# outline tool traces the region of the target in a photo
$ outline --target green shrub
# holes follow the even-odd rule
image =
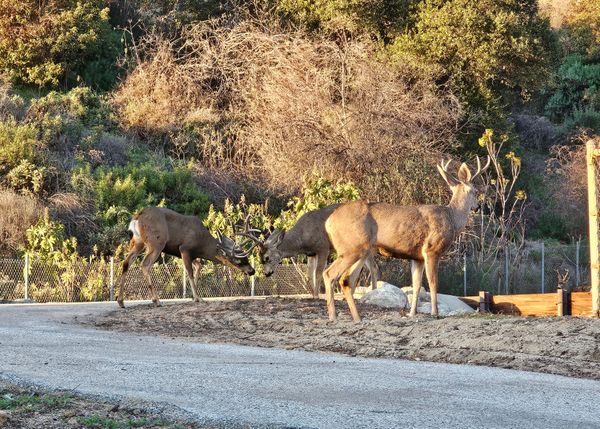
[[[587,63],[579,53],[564,58],[557,75],[557,80],[554,86],[553,91],[545,106],[545,112],[553,121],[563,122],[567,131],[580,127],[600,130],[600,63]]]
[[[555,51],[555,42],[547,20],[540,18],[537,9],[537,0],[520,1],[516,0],[497,1],[493,0],[427,0],[418,4],[415,27],[397,38],[389,50],[400,65],[413,67],[442,83],[449,83],[458,88],[463,101],[467,103],[471,111],[477,112],[484,126],[498,127],[497,119],[503,116],[503,103],[512,102],[515,95],[525,99],[538,90],[547,78]]]
[[[23,160],[32,161],[42,158],[42,152],[43,148],[41,144],[38,140],[38,132],[36,128],[33,124],[19,124],[13,120],[5,122],[0,122],[0,174],[5,174],[12,169],[18,166]]]
[[[104,0],[51,0],[41,3],[36,0],[3,0],[0,12],[0,69],[18,81],[42,87],[57,87],[60,83],[69,86],[82,79],[88,84],[100,88],[108,89],[116,80],[115,60],[120,50],[119,45],[120,37],[112,28],[109,22],[109,11]]]
[[[39,195],[44,187],[44,184],[46,168],[42,166],[38,167],[26,159],[23,159],[20,164],[11,170],[7,175],[6,180],[9,187],[14,190],[26,195]]]
[[[341,182],[334,183],[317,175],[313,175],[305,178],[301,196],[294,197],[287,203],[288,209],[281,212],[273,224],[276,228],[283,229],[290,229],[300,217],[307,212],[321,208],[330,205],[360,199],[360,191],[353,182]]]
[[[385,39],[390,38],[402,31],[408,24],[410,20],[410,9],[419,2],[415,0],[324,0],[317,1],[311,0],[276,0],[277,9],[290,17],[294,20],[313,28],[323,28],[331,30],[343,30],[358,33],[368,32],[379,36]]]

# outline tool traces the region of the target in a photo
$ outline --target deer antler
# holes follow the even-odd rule
[[[476,156],[477,164],[477,170],[475,174],[471,177],[471,182],[481,174],[489,167],[491,163],[491,159],[489,155],[487,157],[487,161],[484,167],[482,169],[480,160],[478,156]]]
[[[239,226],[236,226],[236,235],[247,237],[255,243],[253,247],[264,244],[264,242],[259,239],[254,233],[262,233],[262,230],[250,228],[250,214],[248,214],[244,222],[244,226],[243,230],[239,231]]]
[[[448,171],[448,168],[451,162],[451,158],[446,161],[445,162],[442,158],[440,162],[437,166],[438,170],[440,174],[449,186],[457,185],[460,182],[453,174]]]
[[[565,269],[565,274],[563,275],[562,276],[559,269],[555,269],[556,274],[557,272],[557,277],[558,287],[563,287],[568,282],[569,276],[569,270],[567,269]]]

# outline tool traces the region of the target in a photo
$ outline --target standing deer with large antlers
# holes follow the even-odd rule
[[[311,281],[313,298],[318,298],[320,289],[323,279],[323,272],[327,263],[327,260],[333,249],[325,229],[325,222],[328,218],[341,204],[335,204],[326,207],[308,212],[302,215],[291,229],[287,231],[276,229],[263,241],[253,234],[261,231],[249,229],[247,223],[244,231],[239,234],[250,238],[258,244],[260,258],[266,276],[271,276],[284,258],[295,257],[302,254],[308,256],[308,268]],[[378,271],[374,258],[369,258],[364,262],[370,272],[371,286],[373,290],[377,287]],[[356,278],[352,279],[351,284],[355,285],[359,272],[356,272]]]
[[[152,283],[150,275],[150,269],[162,252],[174,256],[182,258],[187,275],[192,287],[194,301],[199,302],[200,298],[197,292],[196,283],[194,276],[193,263],[199,258],[226,265],[240,270],[249,275],[253,275],[255,271],[248,259],[251,250],[244,250],[232,240],[218,232],[215,240],[198,217],[183,215],[166,208],[146,207],[131,220],[128,230],[131,236],[127,257],[123,263],[122,273],[118,283],[118,294],[117,301],[120,307],[124,308],[124,279],[130,265],[145,247],[146,255],[142,262],[142,272],[150,288],[153,302],[159,307],[160,302]]]
[[[448,171],[450,160],[437,165],[438,170],[452,191],[452,198],[447,206],[430,205],[412,206],[397,206],[384,203],[369,203],[364,201],[350,202],[337,208],[326,221],[325,226],[331,242],[339,256],[324,273],[329,320],[336,320],[335,304],[332,286],[333,282],[339,282],[354,320],[361,321],[354,301],[348,279],[375,252],[391,257],[411,260],[411,268],[413,293],[410,316],[416,316],[418,296],[421,287],[423,271],[425,269],[431,293],[431,314],[437,316],[438,265],[441,257],[449,248],[466,226],[471,211],[476,211],[479,207],[476,189],[472,183],[490,164],[490,158],[482,169],[477,157],[477,171],[473,176],[465,163],[461,164],[456,177]]]

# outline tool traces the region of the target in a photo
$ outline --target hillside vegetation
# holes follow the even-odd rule
[[[71,253],[78,257],[120,255],[127,238],[126,229],[130,217],[145,205],[164,205],[183,213],[201,216],[211,228],[231,233],[231,224],[251,212],[256,228],[289,227],[301,213],[326,204],[360,197],[399,204],[446,203],[449,193],[434,166],[444,156],[467,162],[498,148],[499,168],[518,173],[509,189],[491,186],[486,197],[488,218],[518,232],[505,237],[551,238],[563,241],[586,233],[582,140],[600,132],[600,0],[459,0],[276,0],[186,1],[164,0],[0,0],[0,253],[5,257],[30,252],[58,260]],[[504,219],[501,210],[518,202],[518,222]],[[497,170],[486,179],[490,185],[503,173]]]

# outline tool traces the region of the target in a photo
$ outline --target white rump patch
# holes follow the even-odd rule
[[[137,238],[135,239],[141,238],[141,235],[139,230],[138,221],[134,219],[133,221],[132,219],[129,225],[128,230],[132,232],[133,236],[133,238]]]

